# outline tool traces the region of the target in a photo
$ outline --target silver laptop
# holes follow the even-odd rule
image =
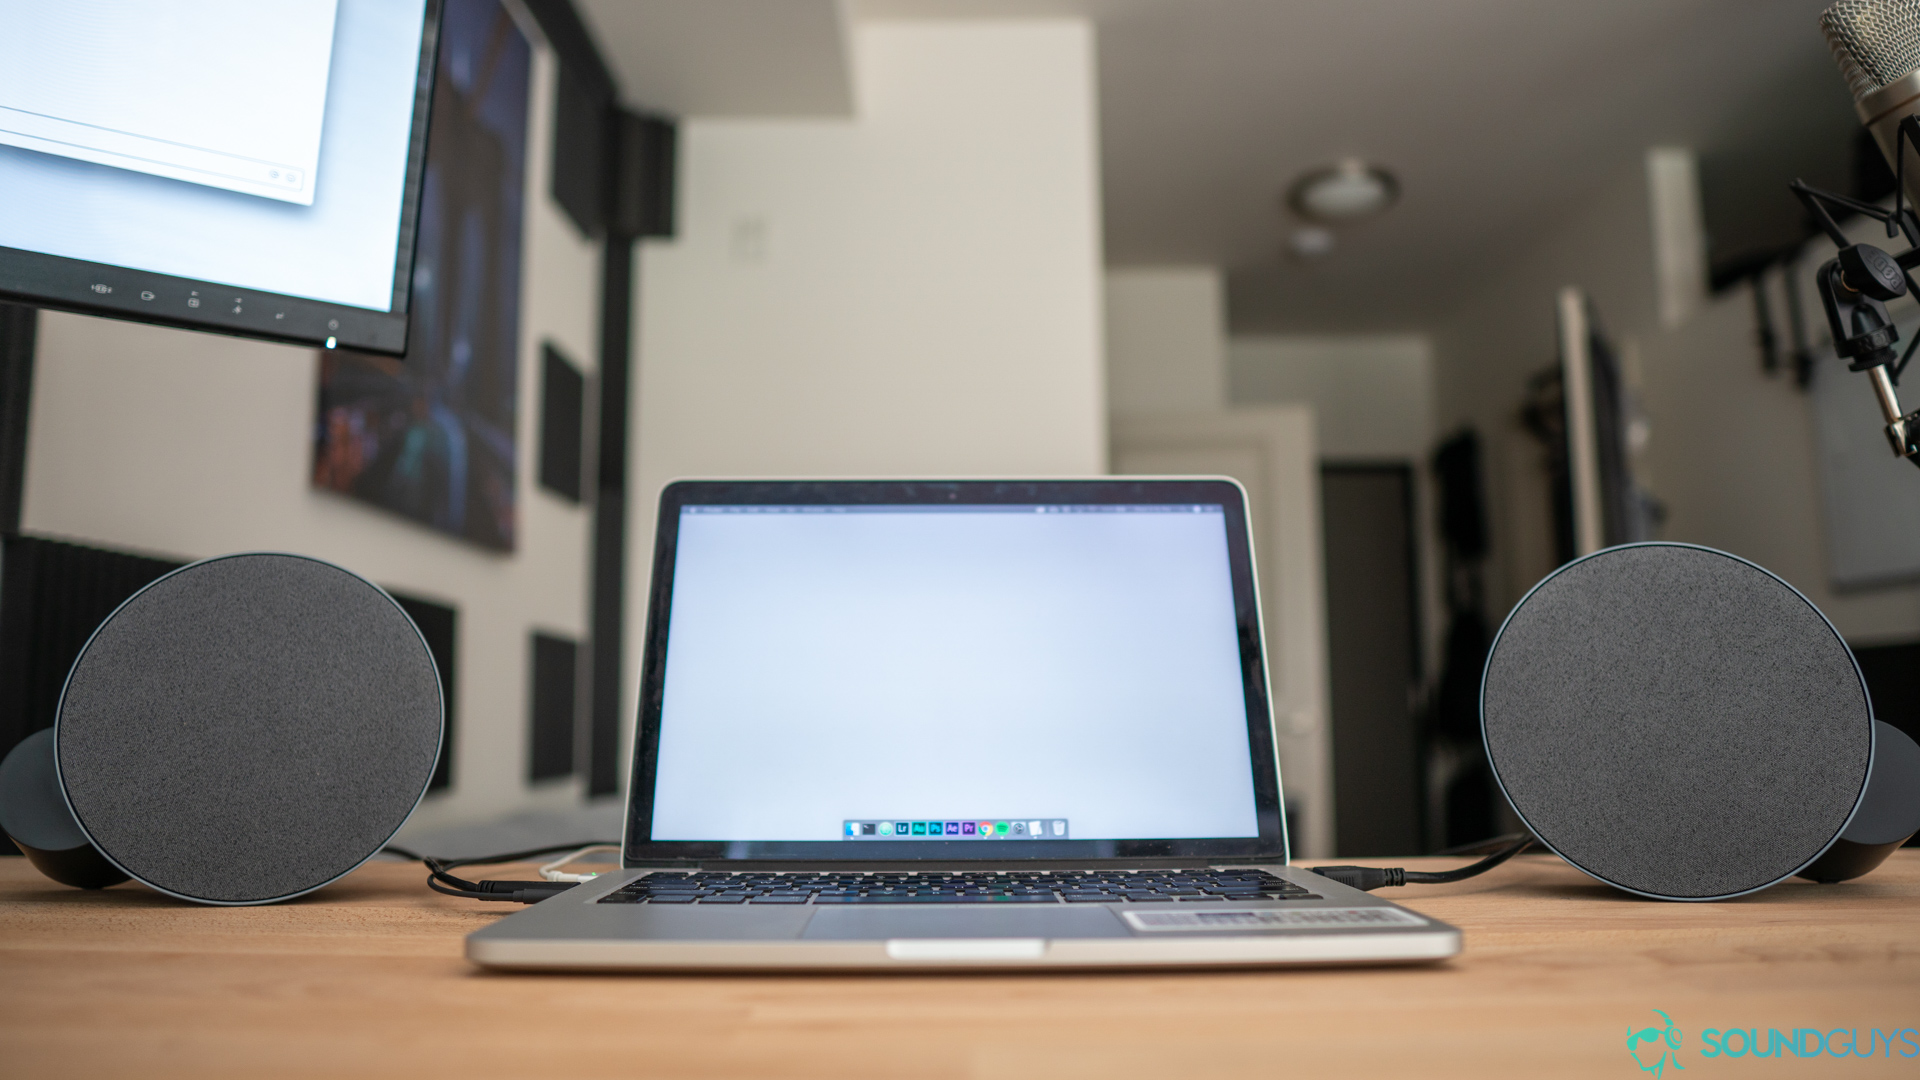
[[[661,497],[622,868],[510,916],[467,938],[467,956],[486,967],[564,969],[1081,967],[1434,961],[1460,951],[1459,930],[1290,865],[1244,491],[1227,479],[1127,479],[1060,481],[694,481],[671,484]]]

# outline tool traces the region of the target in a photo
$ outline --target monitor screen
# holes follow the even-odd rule
[[[839,841],[860,844],[862,857],[880,857],[899,842],[1258,837],[1260,829],[1227,516],[1220,504],[995,504],[980,505],[689,505],[679,508],[649,837],[655,841]]]
[[[0,0],[0,208],[0,297],[40,305],[246,335],[396,354],[403,353],[439,0],[177,0],[162,5],[128,0]]]

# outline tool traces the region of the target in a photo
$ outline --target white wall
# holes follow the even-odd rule
[[[1418,625],[1425,676],[1438,673],[1445,632],[1444,567],[1434,507],[1437,494],[1427,463],[1439,436],[1435,429],[1434,357],[1431,340],[1424,334],[1349,334],[1323,335],[1235,335],[1227,344],[1228,396],[1236,410],[1293,403],[1308,406],[1315,414],[1316,454],[1321,462],[1404,462],[1413,469],[1414,503],[1412,527],[1418,571]]]
[[[1431,541],[1431,485],[1424,464],[1434,441],[1433,353],[1429,338],[1418,334],[1254,335],[1228,337],[1220,271],[1208,266],[1109,269],[1106,277],[1109,402],[1114,467],[1121,472],[1215,472],[1239,477],[1250,491],[1283,764],[1288,794],[1303,810],[1302,853],[1321,856],[1333,851],[1334,807],[1326,710],[1327,666],[1318,464],[1324,460],[1408,462],[1415,470],[1421,633],[1431,667],[1439,649],[1442,614],[1437,545]]]
[[[1109,413],[1116,417],[1219,410],[1227,404],[1226,318],[1223,275],[1216,267],[1144,267],[1108,269],[1104,281]]]
[[[680,476],[1087,475],[1105,468],[1099,216],[1092,35],[1081,21],[877,23],[858,26],[852,43],[860,110],[853,121],[690,121],[682,126],[679,236],[643,246],[638,277],[626,714],[633,715],[658,492]]]
[[[318,357],[313,350],[50,312],[41,315],[29,436],[23,529],[30,533],[184,559],[254,548],[293,551],[334,560],[383,585],[457,607],[457,718],[453,789],[422,806],[416,825],[482,817],[529,804],[573,801],[580,790],[567,782],[530,792],[526,784],[529,635],[537,627],[585,640],[589,513],[536,487],[539,343],[549,339],[590,372],[596,355],[598,258],[547,196],[554,62],[545,49],[536,49],[530,117],[519,375],[518,550],[508,555],[485,550],[310,484]]]
[[[1420,468],[1434,444],[1433,350],[1427,336],[1415,334],[1343,334],[1339,335],[1247,335],[1230,338],[1227,349],[1229,399],[1236,406],[1292,402],[1310,403],[1315,409],[1319,456],[1328,460],[1405,460]]]
[[[1440,431],[1468,421],[1480,428],[1488,454],[1487,477],[1495,520],[1489,613],[1496,619],[1553,565],[1546,485],[1538,448],[1519,427],[1517,416],[1526,377],[1555,362],[1554,296],[1559,287],[1574,284],[1590,293],[1603,327],[1621,348],[1629,382],[1637,382],[1653,433],[1638,462],[1643,478],[1670,510],[1661,538],[1709,545],[1753,559],[1803,590],[1851,641],[1920,637],[1920,588],[1914,585],[1840,595],[1828,585],[1809,401],[1786,376],[1763,376],[1755,348],[1751,298],[1743,289],[1702,301],[1675,330],[1662,327],[1656,286],[1654,234],[1644,162],[1623,162],[1595,197],[1563,216],[1557,229],[1537,237],[1435,332]],[[1817,304],[1807,310],[1819,336]]]
[[[1112,426],[1112,465],[1121,474],[1230,476],[1241,482],[1247,495],[1281,779],[1297,858],[1330,856],[1334,850],[1334,808],[1327,710],[1326,622],[1319,482],[1311,406],[1293,404],[1269,408],[1115,417]]]
[[[1527,377],[1557,363],[1554,308],[1557,289],[1574,283],[1587,290],[1606,329],[1625,345],[1634,328],[1655,325],[1653,252],[1643,169],[1628,161],[1590,202],[1563,216],[1556,232],[1521,243],[1507,265],[1434,330],[1436,369],[1436,422],[1440,431],[1467,424],[1479,431],[1493,536],[1488,579],[1488,614],[1497,621],[1536,581],[1554,568],[1548,488],[1539,447],[1521,427],[1519,415]]]

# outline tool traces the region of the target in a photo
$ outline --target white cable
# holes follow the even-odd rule
[[[619,851],[618,845],[588,845],[540,867],[540,874],[544,880],[552,882],[571,882],[576,883],[588,881],[598,877],[599,873],[573,873],[563,872],[560,868],[590,853],[602,851]]]

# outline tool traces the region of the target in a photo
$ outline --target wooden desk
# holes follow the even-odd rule
[[[1642,1076],[1626,1051],[1626,1032],[1669,1012],[1685,1033],[1679,1080],[1732,1076],[1920,1076],[1920,1059],[1703,1060],[1701,1028],[1920,1028],[1920,851],[1905,850],[1868,878],[1835,887],[1793,882],[1743,900],[1706,904],[1649,903],[1598,885],[1548,856],[1525,856],[1474,882],[1395,889],[1393,898],[1464,928],[1467,948],[1458,960],[1430,967],[1232,972],[902,976],[644,976],[506,975],[480,972],[461,958],[462,935],[516,908],[430,894],[417,867],[376,863],[317,895],[279,906],[222,910],[176,902],[133,885],[87,894],[41,880],[22,859],[0,859],[0,1072],[16,1078],[68,1076],[429,1077],[1044,1077],[1351,1076]]]

